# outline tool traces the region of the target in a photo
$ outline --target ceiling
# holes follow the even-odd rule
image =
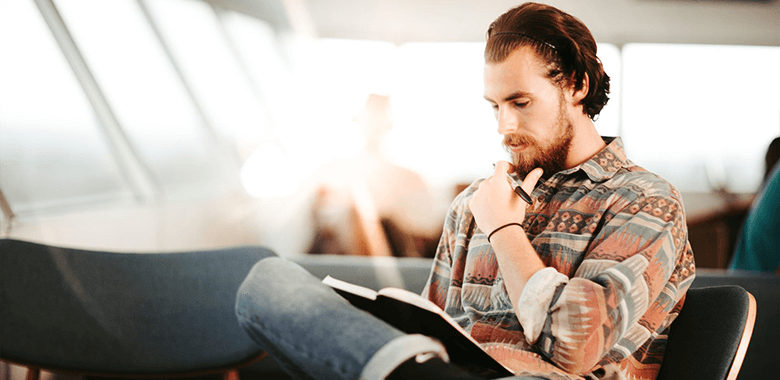
[[[492,20],[521,1],[496,0],[205,0],[219,6],[228,7],[263,19],[282,29],[292,29],[302,33],[320,37],[383,40],[398,43],[413,41],[483,41],[485,31]],[[599,42],[607,42],[619,45],[632,42],[688,43],[780,46],[780,0],[550,0],[546,2],[570,13],[584,21]]]

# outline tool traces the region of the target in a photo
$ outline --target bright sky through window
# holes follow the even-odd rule
[[[630,44],[623,48],[624,85],[622,131],[629,155],[637,163],[665,177],[682,191],[707,192],[722,186],[733,192],[752,192],[757,190],[763,175],[763,160],[769,142],[780,134],[780,75],[780,47]]]

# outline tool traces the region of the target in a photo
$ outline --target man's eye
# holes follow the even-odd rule
[[[514,102],[515,107],[519,108],[523,108],[527,106],[529,103],[528,101],[525,101],[521,102]]]

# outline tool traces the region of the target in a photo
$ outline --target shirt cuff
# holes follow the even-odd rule
[[[417,362],[420,363],[431,357],[440,357],[444,362],[449,362],[449,357],[445,348],[439,341],[427,336],[416,334],[405,334],[394,339],[382,346],[370,359],[366,364],[363,369],[360,376],[360,380],[384,380],[394,370],[403,363],[412,357],[416,357]]]
[[[525,286],[519,298],[516,314],[524,330],[526,341],[530,344],[534,344],[538,338],[544,326],[552,300],[559,285],[564,284],[568,282],[568,277],[560,273],[552,267],[548,267],[536,272],[529,280]]]

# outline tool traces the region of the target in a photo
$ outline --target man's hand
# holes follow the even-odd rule
[[[514,191],[507,178],[507,173],[511,173],[514,169],[512,165],[505,161],[499,161],[496,165],[494,174],[483,181],[469,202],[469,206],[480,229],[487,234],[507,223],[513,222],[522,223],[524,219],[527,205]],[[528,194],[532,192],[543,172],[541,168],[536,168],[529,173],[520,185]]]

